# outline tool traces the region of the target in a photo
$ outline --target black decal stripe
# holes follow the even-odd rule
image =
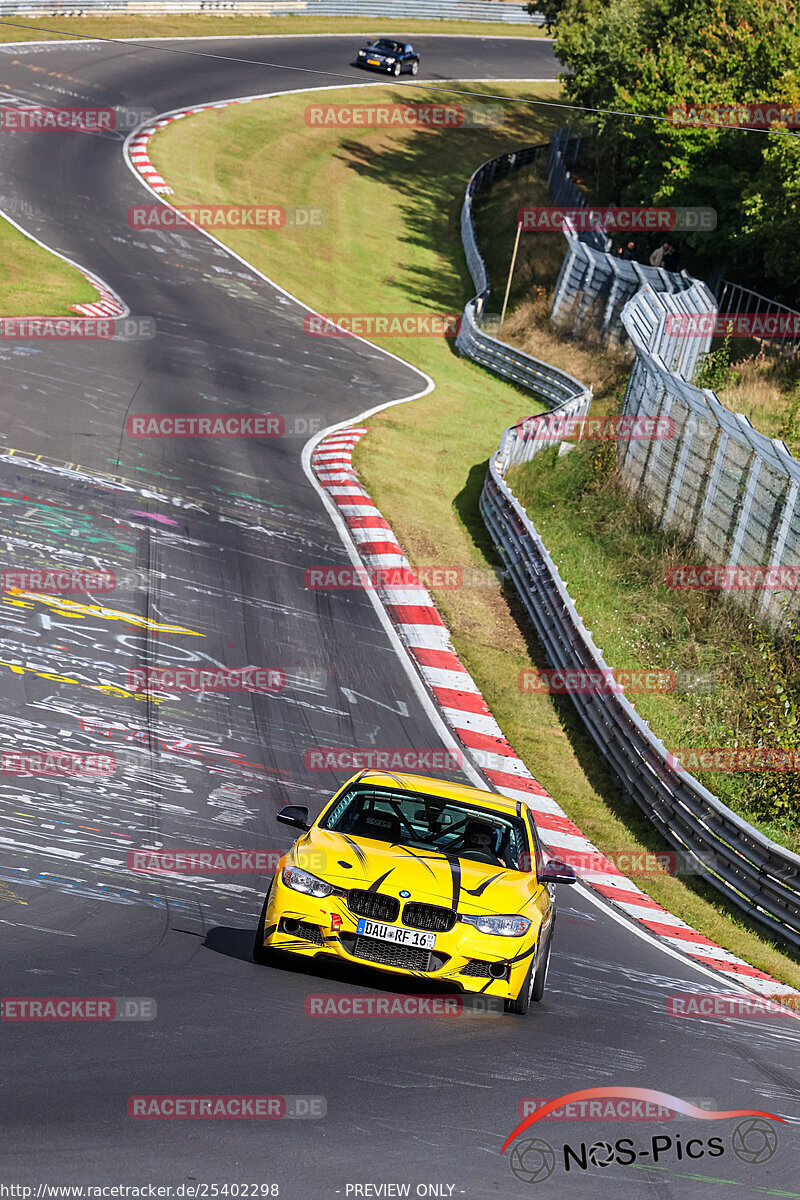
[[[366,867],[367,863],[367,856],[363,850],[350,836],[342,834],[343,839],[349,844],[362,867]]]
[[[533,955],[536,951],[537,943],[535,943],[530,949],[515,956],[505,961],[510,965],[524,960]]]
[[[372,883],[366,890],[369,892],[377,892],[380,886],[393,871],[395,869],[392,867],[383,875]]]
[[[448,859],[448,864],[450,868],[453,886],[451,907],[457,912],[458,901],[461,889],[461,866],[458,860],[453,861]]]
[[[503,870],[497,874],[487,878],[475,889],[470,889],[464,888],[465,893],[478,897],[493,883],[500,879],[504,875],[510,872]]]
[[[415,860],[425,867],[432,876],[436,878],[435,872],[428,866],[426,860],[421,855],[416,853],[406,846],[401,843],[392,843],[392,849],[396,848],[402,850]],[[446,856],[436,856],[443,858]]]

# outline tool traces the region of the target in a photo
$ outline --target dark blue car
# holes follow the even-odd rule
[[[388,38],[380,38],[359,50],[357,56],[357,65],[362,67],[387,73],[396,77],[403,73],[414,75],[418,73],[420,59],[411,44]]]

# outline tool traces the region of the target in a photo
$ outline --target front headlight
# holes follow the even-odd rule
[[[333,890],[333,886],[307,872],[295,867],[286,867],[283,872],[283,881],[286,886],[299,892],[320,898],[330,895]]]
[[[474,927],[481,933],[510,937],[519,937],[524,935],[529,929],[532,922],[528,919],[514,915],[483,915],[479,916],[462,916],[461,921]]]
[[[359,58],[360,57],[366,57],[366,51],[362,50],[361,49],[358,53]]]
[[[384,59],[385,63],[389,65],[393,65],[396,61],[396,60],[397,59],[388,57]]]

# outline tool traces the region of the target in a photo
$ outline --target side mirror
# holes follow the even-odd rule
[[[558,858],[550,858],[538,873],[538,880],[542,883],[552,883],[573,884],[577,883],[577,877],[573,868]]]
[[[276,820],[281,823],[305,830],[309,828],[308,818],[309,812],[308,808],[304,806],[292,805],[288,805],[281,809],[276,815]]]

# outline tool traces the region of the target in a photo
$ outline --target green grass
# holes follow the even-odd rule
[[[311,135],[302,121],[306,98],[293,96],[207,113],[164,128],[152,141],[152,160],[176,190],[177,203],[262,202],[326,205],[327,227],[317,231],[217,232],[220,237],[255,265],[321,311],[454,311],[473,293],[460,245],[459,216],[465,181],[477,164],[496,153],[548,138],[547,117],[511,104],[503,128],[449,131],[367,131],[359,136],[329,127]],[[458,649],[509,740],[539,780],[604,852],[664,848],[645,818],[619,794],[568,700],[519,692],[518,673],[540,658],[514,596],[500,590],[491,571],[496,559],[477,507],[488,461],[505,426],[537,409],[532,399],[460,357],[447,339],[389,339],[383,344],[433,375],[436,391],[412,404],[396,406],[369,420],[371,431],[356,452],[356,465],[365,484],[390,522],[413,562],[475,569],[484,585],[434,593]],[[800,967],[793,957],[769,943],[711,888],[662,873],[638,881],[656,900],[715,940],[780,979],[800,987]],[[554,97],[555,87],[495,85],[496,94]],[[345,101],[345,91],[328,95],[331,104]]]
[[[612,458],[600,467],[602,449],[582,444],[560,458],[555,447],[509,472],[508,483],[529,513],[568,586],[575,604],[610,666],[623,669],[654,668],[677,674],[677,689],[629,696],[630,701],[670,750],[735,745],[733,731],[738,731],[740,744],[755,745],[747,736],[747,707],[772,688],[771,682],[749,625],[748,614],[713,593],[673,591],[665,584],[669,567],[692,560],[691,551],[682,541],[656,528],[647,514],[615,483]],[[783,820],[760,817],[749,775],[706,772],[697,777],[724,802],[774,840],[800,854],[800,813],[787,814]]]
[[[71,305],[98,301],[98,294],[79,271],[22,234],[7,221],[0,217],[0,317],[14,317],[36,315],[59,316],[74,315]]]
[[[409,35],[439,33],[463,35],[522,37],[548,37],[547,31],[537,26],[466,21],[413,20],[407,21],[375,19],[371,21],[356,17],[324,18],[304,16],[264,17],[197,15],[175,16],[118,16],[75,18],[52,16],[37,18],[16,14],[0,20],[0,42],[45,41],[83,37],[127,38],[206,37],[327,33],[344,33],[356,36],[396,32]]]

